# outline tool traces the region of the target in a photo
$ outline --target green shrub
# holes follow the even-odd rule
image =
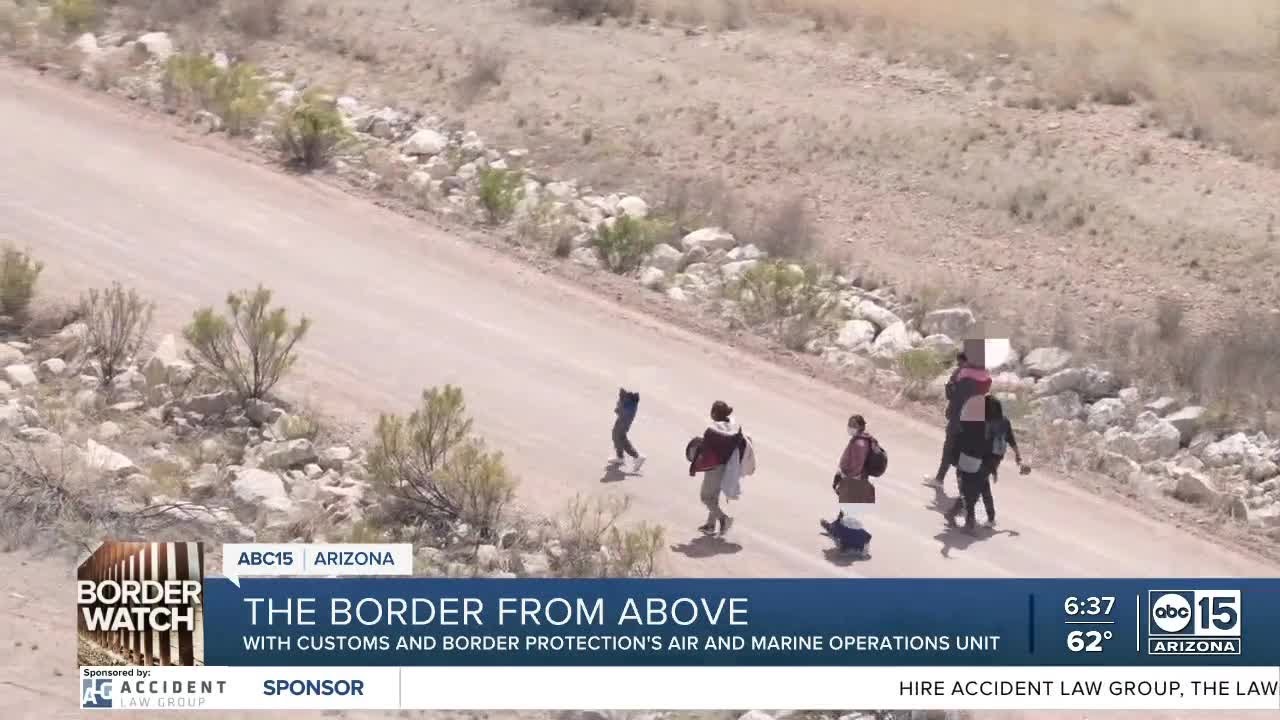
[[[601,223],[596,229],[595,246],[607,268],[614,273],[623,274],[636,270],[669,230],[667,225],[658,220],[640,219],[626,215],[622,215],[614,220],[611,227],[609,223]]]
[[[332,97],[315,90],[306,93],[299,103],[290,110],[283,119],[277,131],[277,138],[286,163],[307,170],[315,170],[327,165],[336,151],[351,138]]]
[[[918,398],[923,391],[947,369],[947,361],[935,351],[928,348],[913,348],[900,353],[895,360],[898,372],[905,382],[904,392],[914,398]]]
[[[479,201],[484,210],[490,224],[497,225],[510,219],[518,202],[523,195],[523,174],[517,171],[486,168],[479,171]]]
[[[199,368],[221,380],[243,399],[263,399],[296,362],[295,346],[306,334],[310,327],[310,320],[304,316],[297,324],[291,324],[286,309],[270,307],[272,292],[260,286],[254,291],[244,291],[228,294],[226,315],[219,315],[211,308],[204,308],[195,312],[192,323],[184,329],[183,335],[192,348],[188,353],[189,359]]]
[[[570,501],[565,510],[556,520],[556,540],[560,551],[553,562],[556,574],[563,577],[649,577],[657,573],[666,547],[665,530],[662,526],[640,523],[626,528],[618,523],[632,503],[629,497],[598,497],[587,500],[578,495]]]
[[[172,55],[166,62],[162,83],[166,103],[182,107],[195,107],[206,109],[211,103],[213,95],[213,83],[221,72],[210,56],[199,54],[189,54],[184,53]]]
[[[760,263],[747,270],[737,282],[729,286],[728,291],[738,302],[743,318],[748,324],[773,330],[789,348],[797,350],[825,330],[839,317],[839,300],[829,287],[829,275],[818,266],[812,264],[802,266],[776,260]]]
[[[35,260],[30,254],[7,244],[0,255],[0,314],[18,318],[25,316],[33,299],[37,281],[43,269],[43,264]]]
[[[79,310],[81,320],[87,325],[86,344],[86,355],[98,363],[100,380],[104,384],[109,384],[137,353],[145,339],[154,311],[154,304],[143,300],[134,289],[126,291],[117,283],[107,290],[92,289],[80,299]]]
[[[98,9],[95,0],[54,0],[50,7],[53,18],[69,33],[81,33],[90,30],[96,23],[98,19]]]
[[[517,482],[507,469],[501,453],[488,450],[482,440],[472,435],[472,421],[468,416],[461,388],[447,386],[424,390],[419,408],[405,418],[387,413],[379,417],[369,458],[370,473],[376,484],[394,500],[399,501],[399,508],[392,519],[397,526],[412,528],[424,525],[439,528],[452,521],[465,522],[483,538],[492,537],[500,525],[505,511],[514,498]]]
[[[252,129],[262,117],[268,106],[264,82],[255,66],[245,63],[234,63],[227,70],[218,72],[212,83],[212,102],[208,109],[221,117],[228,134],[239,135]]]

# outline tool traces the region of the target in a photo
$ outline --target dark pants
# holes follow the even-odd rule
[[[639,455],[629,439],[628,434],[631,423],[620,419],[613,425],[612,438],[616,455],[619,460],[623,459],[624,453],[633,458],[637,458]]]
[[[975,473],[958,472],[960,483],[961,496],[956,500],[948,514],[948,518],[955,518],[962,510],[965,514],[966,525],[973,525],[976,520],[975,516],[977,501],[981,499],[989,521],[993,521],[995,517],[994,501],[991,490],[990,477],[985,468]]]
[[[955,447],[957,430],[949,426],[946,431],[942,453],[937,471],[935,477],[935,483],[940,485],[944,483],[946,476],[955,462]]]

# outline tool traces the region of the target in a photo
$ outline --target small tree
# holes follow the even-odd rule
[[[513,499],[517,483],[506,468],[501,453],[488,451],[482,441],[471,435],[472,421],[468,416],[462,389],[447,384],[442,388],[429,388],[423,392],[420,406],[406,418],[386,413],[379,418],[370,455],[369,468],[374,481],[394,498],[402,501],[409,515],[405,524],[439,524],[443,521],[460,520],[475,528],[482,537],[490,535],[499,526],[504,511]]]
[[[182,332],[191,349],[188,353],[189,358],[196,366],[222,380],[243,399],[262,399],[292,367],[296,361],[295,346],[306,334],[310,327],[310,320],[304,317],[292,325],[284,308],[270,308],[272,292],[260,285],[255,291],[243,291],[229,294],[226,303],[228,312],[224,317],[208,307],[195,311],[192,322]]]
[[[92,289],[80,299],[79,310],[82,321],[87,325],[86,352],[91,359],[96,360],[100,369],[100,379],[104,385],[110,383],[129,360],[136,355],[145,339],[154,311],[154,304],[143,300],[134,289],[126,291],[116,282],[107,290]]]
[[[486,168],[479,171],[479,187],[478,198],[490,224],[497,225],[510,219],[523,192],[521,172]]]
[[[43,269],[43,264],[35,260],[30,254],[11,245],[6,245],[0,255],[0,314],[15,317],[21,317],[25,315],[34,296],[37,281]]]
[[[277,138],[286,163],[307,170],[314,170],[326,166],[340,146],[348,140],[350,136],[332,97],[314,90],[307,92],[298,104],[291,109],[283,119],[277,132]]]

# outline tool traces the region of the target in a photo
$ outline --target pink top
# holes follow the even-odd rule
[[[869,450],[869,443],[865,435],[861,435],[851,439],[845,449],[840,460],[839,468],[842,474],[849,477],[861,475]]]

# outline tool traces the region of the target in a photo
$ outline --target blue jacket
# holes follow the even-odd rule
[[[620,390],[619,397],[615,409],[615,413],[618,417],[618,423],[626,427],[630,426],[638,412],[639,394]]]

